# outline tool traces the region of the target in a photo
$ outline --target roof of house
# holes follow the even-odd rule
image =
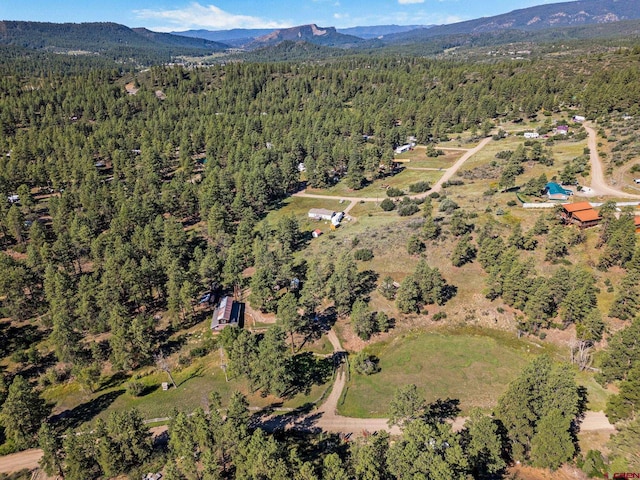
[[[559,130],[568,131],[569,127],[566,125],[560,125],[556,127],[556,130]]]
[[[600,220],[601,218],[598,213],[593,209],[586,210],[582,210],[574,212],[573,216],[582,222],[586,222]]]
[[[331,217],[336,212],[332,211],[333,210],[313,208],[309,210],[309,216],[319,216],[317,217],[327,216]]]
[[[585,201],[584,202],[580,202],[564,204],[562,205],[565,211],[569,213],[575,212],[592,209],[592,207],[590,203]]]
[[[220,323],[227,323],[231,318],[231,314],[233,306],[233,300],[230,296],[225,296],[221,301],[218,307],[216,316],[216,320]]]
[[[634,222],[636,227],[640,227],[640,216],[636,216],[638,215],[634,216]]]
[[[318,235],[322,234],[323,233],[322,230],[318,229],[317,229],[312,232]]]
[[[563,188],[562,186],[554,182],[548,182],[545,187],[549,194],[553,195],[558,194],[562,194],[567,195],[571,193],[571,191]]]

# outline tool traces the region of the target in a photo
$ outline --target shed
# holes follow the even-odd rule
[[[319,229],[317,229],[312,232],[312,236],[313,238],[317,238],[322,235],[323,232]]]
[[[331,220],[335,213],[334,211],[326,209],[317,209],[313,208],[309,210],[308,215],[309,218],[313,218],[317,220]]]

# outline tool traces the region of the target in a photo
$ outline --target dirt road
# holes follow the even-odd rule
[[[468,159],[483,148],[492,140],[491,137],[485,137],[476,147],[467,150],[463,149],[454,149],[466,152],[452,166],[445,170],[444,175],[433,186],[430,190],[419,194],[410,196],[410,198],[414,198],[418,199],[427,197],[431,192],[440,192],[442,185],[452,177]],[[346,213],[359,202],[378,202],[387,197],[348,197],[307,193],[306,190],[293,194],[293,196],[300,197],[336,200],[346,200],[350,201],[350,205],[345,210]]]
[[[8,473],[15,472],[25,469],[31,470],[37,468],[38,468],[38,463],[43,454],[41,449],[31,449],[13,454],[2,456],[0,458],[0,472]]]
[[[599,157],[597,146],[597,136],[595,131],[592,127],[585,124],[583,126],[588,134],[588,146],[590,151],[591,177],[591,188],[593,191],[590,195],[601,196],[612,196],[620,198],[640,199],[640,195],[630,194],[614,188],[607,184],[604,176],[602,163]]]

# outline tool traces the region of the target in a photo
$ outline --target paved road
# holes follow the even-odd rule
[[[588,145],[590,152],[591,174],[591,188],[594,192],[590,195],[603,196],[612,196],[620,198],[627,198],[640,199],[640,195],[630,194],[614,188],[607,184],[603,171],[602,163],[599,157],[597,146],[597,136],[595,131],[592,127],[585,124],[584,127],[588,134]]]

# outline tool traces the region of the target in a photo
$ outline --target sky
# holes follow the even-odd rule
[[[114,22],[133,27],[145,27],[151,30],[164,32],[196,29],[223,30],[235,28],[282,28],[313,23],[321,27],[334,26],[338,28],[373,25],[424,25],[453,23],[485,16],[490,16],[540,4],[557,3],[558,0],[306,0],[71,0],[0,0],[0,19],[51,22]]]

